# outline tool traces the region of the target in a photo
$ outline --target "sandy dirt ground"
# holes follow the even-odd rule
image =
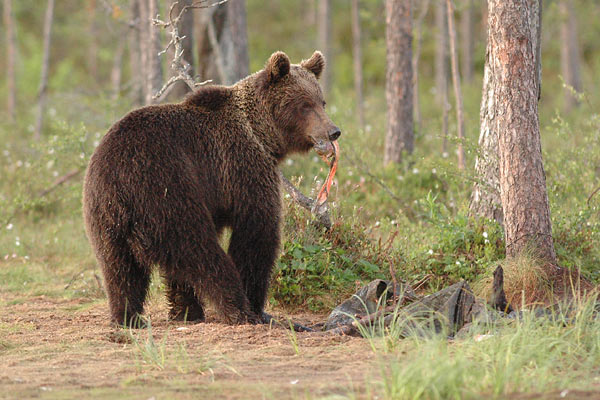
[[[69,300],[39,296],[26,299],[11,298],[11,294],[0,293],[0,298],[5,305],[0,316],[0,398],[85,398],[90,395],[99,398],[129,398],[152,399],[175,398],[225,398],[229,399],[262,398],[371,398],[372,382],[378,379],[380,365],[365,339],[346,337],[334,337],[308,333],[298,333],[294,336],[287,330],[265,326],[227,326],[208,316],[208,322],[199,324],[177,324],[166,321],[167,311],[164,301],[151,301],[147,310],[152,322],[151,335],[148,330],[117,331],[108,325],[108,313],[105,301]],[[295,321],[309,325],[324,320],[324,315],[292,315]]]

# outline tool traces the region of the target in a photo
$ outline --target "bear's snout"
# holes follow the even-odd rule
[[[328,133],[328,137],[330,141],[334,141],[338,139],[339,138],[341,134],[341,130],[336,126]]]

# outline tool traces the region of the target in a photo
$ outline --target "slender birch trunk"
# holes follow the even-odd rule
[[[40,85],[38,95],[38,101],[37,114],[34,135],[34,140],[39,140],[41,137],[41,133],[43,125],[43,119],[45,111],[47,96],[48,75],[51,39],[51,33],[53,20],[54,4],[54,0],[48,0],[45,16],[44,25],[43,55],[41,72]]]
[[[16,53],[15,24],[14,16],[12,10],[12,0],[4,0],[3,5],[3,17],[6,34],[6,70],[7,92],[7,111],[10,123],[14,123],[16,120],[16,77],[15,73]]]
[[[458,141],[457,149],[458,167],[460,170],[464,170],[465,166],[464,153],[464,126],[463,105],[460,76],[458,69],[458,65],[456,43],[456,32],[454,24],[454,6],[452,0],[446,0],[447,9],[448,25],[450,40],[451,66],[456,106]]]
[[[352,16],[353,51],[354,83],[356,98],[356,105],[359,124],[360,128],[364,130],[365,125],[364,116],[363,91],[363,81],[362,62],[361,39],[360,17],[359,12],[359,0],[352,0],[352,8],[351,12]]]

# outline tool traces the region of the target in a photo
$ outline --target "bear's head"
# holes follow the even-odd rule
[[[325,111],[325,102],[321,88],[318,81],[325,67],[325,60],[321,52],[317,51],[308,60],[304,60],[299,64],[291,64],[287,55],[282,52],[275,52],[269,59],[263,71],[264,77],[264,88],[267,102],[275,124],[285,143],[286,153],[304,152],[314,148],[320,155],[330,155],[333,151],[333,146],[331,142],[337,139],[341,134],[340,130],[331,120]]]

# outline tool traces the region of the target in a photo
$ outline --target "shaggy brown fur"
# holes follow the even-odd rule
[[[103,272],[113,323],[128,324],[142,313],[152,266],[157,264],[167,283],[171,318],[202,321],[204,317],[203,299],[210,300],[228,323],[261,322],[271,272],[280,244],[279,228],[281,216],[278,164],[288,153],[308,151],[314,146],[327,146],[341,134],[325,113],[322,93],[317,80],[324,67],[324,57],[318,52],[299,65],[291,65],[285,53],[277,52],[271,56],[264,69],[229,87],[205,86],[180,103],[145,107],[131,112],[110,128],[91,158],[84,184],[84,212],[86,231]],[[225,226],[233,228],[228,253],[224,252],[217,240]]]

